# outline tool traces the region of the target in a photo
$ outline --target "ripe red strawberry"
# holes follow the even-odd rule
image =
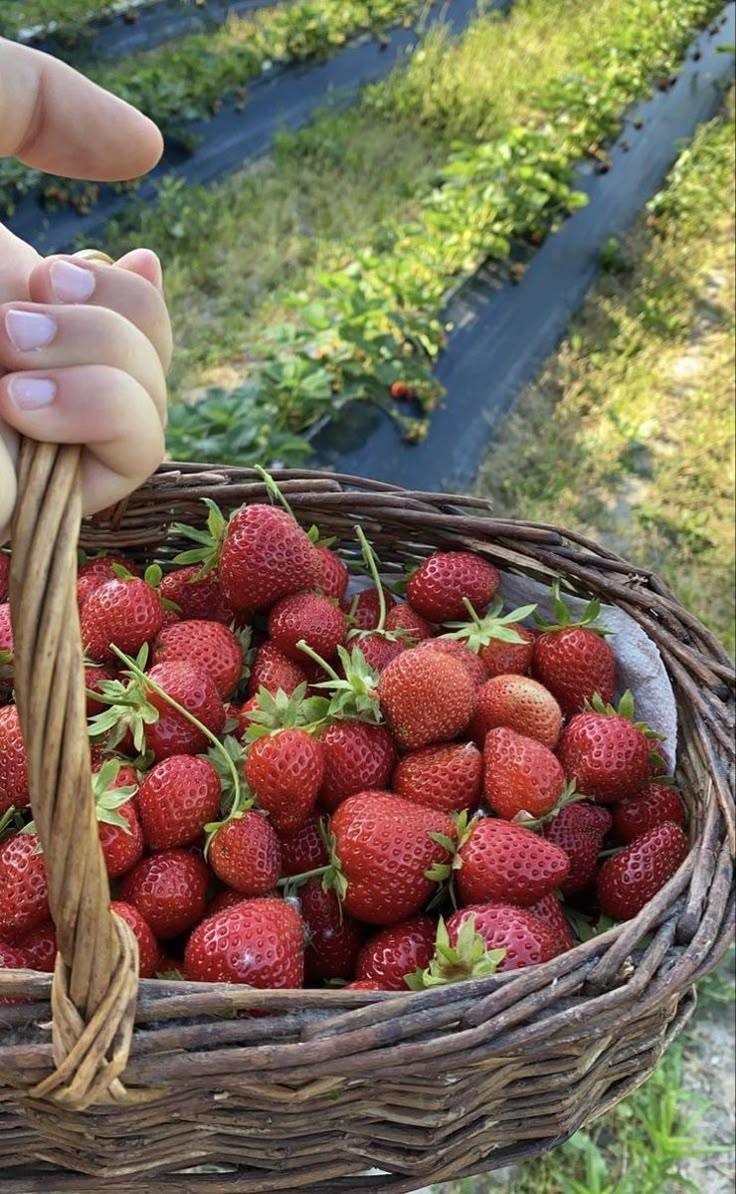
[[[28,806],[29,802],[27,755],[20,727],[18,712],[16,706],[6,706],[0,709],[0,817],[11,807],[19,810]]]
[[[13,944],[32,929],[49,918],[48,889],[44,859],[42,854],[34,854],[40,838],[34,833],[17,833],[0,844],[0,939]]]
[[[209,870],[200,855],[188,850],[176,849],[161,852],[142,859],[122,880],[120,893],[123,900],[134,905],[145,919],[157,938],[164,940],[176,937],[199,922],[205,913],[206,893],[209,880]]]
[[[524,811],[533,818],[543,817],[553,809],[565,791],[565,778],[563,770],[556,756],[540,742],[505,727],[500,727],[487,732],[483,754],[485,795],[490,806],[499,816],[511,821]]]
[[[353,597],[346,597],[342,604],[343,611],[347,614],[350,627],[358,630],[372,630],[378,628],[380,617],[380,604],[378,591],[374,588],[362,590]],[[389,590],[384,589],[384,597],[387,611],[395,604],[395,599]]]
[[[482,661],[486,671],[485,679],[498,675],[517,674],[526,674],[531,666],[534,633],[523,626],[523,620],[535,611],[536,605],[528,605],[504,614],[502,600],[496,595],[485,617],[480,617],[472,605],[468,603],[465,617],[470,616],[469,620],[449,623],[449,627],[453,632],[442,637],[466,646]]]
[[[0,604],[0,700],[8,699],[12,693],[13,677],[14,641],[9,604]]]
[[[159,586],[161,598],[174,603],[179,609],[180,615],[184,620],[199,619],[226,624],[230,624],[234,619],[234,611],[226,600],[216,571],[210,571],[203,577],[196,579],[202,568],[197,564],[173,570],[163,577]]]
[[[399,638],[392,638],[382,633],[377,632],[367,634],[359,639],[355,640],[368,666],[380,673],[398,656],[410,648],[408,642]]]
[[[114,679],[114,672],[110,667],[92,665],[85,667],[85,689],[99,692],[99,687],[102,682]],[[86,705],[86,712],[88,718],[103,711],[107,707],[104,703],[96,700],[92,697],[87,696]]]
[[[271,606],[282,597],[318,586],[321,573],[321,562],[318,550],[292,516],[284,510],[263,504],[255,504],[242,508],[232,516],[225,532],[219,563],[219,575],[225,597],[236,610],[255,610]]]
[[[603,913],[617,920],[627,920],[636,916],[677,871],[689,853],[688,839],[680,826],[668,821],[641,837],[605,862],[598,877],[597,890],[600,907]]]
[[[192,664],[182,661],[174,660],[154,665],[147,675],[161,688],[214,734],[220,735],[225,722],[225,710],[223,702],[211,677]],[[156,692],[148,691],[148,701],[159,713],[159,720],[145,727],[145,744],[158,760],[177,754],[196,754],[207,749],[209,742],[205,735]]]
[[[494,597],[500,582],[498,571],[486,560],[467,552],[436,552],[425,560],[410,578],[407,585],[407,596],[410,603],[424,618],[433,623],[440,623],[463,618],[466,613],[464,599],[469,600],[476,610],[484,611]]]
[[[347,984],[343,989],[346,990],[356,990],[381,991],[386,989],[380,982],[373,980],[359,980]]]
[[[394,771],[392,786],[397,795],[414,803],[424,805],[449,813],[466,809],[474,812],[478,806],[482,787],[482,755],[473,743],[453,743],[448,745],[430,746],[405,754]]]
[[[328,864],[328,852],[320,830],[320,816],[316,813],[311,813],[299,828],[290,832],[283,832],[279,835],[280,839],[282,862],[282,875],[287,876],[299,875]]]
[[[273,827],[280,832],[295,830],[304,822],[316,803],[324,775],[324,755],[321,743],[304,730],[294,728],[256,739],[252,744],[247,757],[245,771],[246,779],[260,806],[270,814]]]
[[[228,888],[217,893],[207,906],[205,918],[208,918],[245,902],[248,898],[241,893]]]
[[[558,754],[567,778],[575,781],[578,790],[603,803],[619,802],[639,793],[649,780],[650,748],[646,735],[626,717],[615,714],[604,714],[593,711],[580,713],[573,717],[565,729],[561,739]]]
[[[411,401],[415,399],[416,395],[415,388],[405,382],[399,381],[394,381],[390,387],[390,393],[392,398],[401,401]]]
[[[289,658],[298,662],[305,658],[304,652],[299,649],[298,643],[303,640],[318,655],[328,661],[335,657],[338,647],[344,643],[347,636],[347,622],[344,612],[327,597],[313,592],[303,592],[284,597],[273,606],[268,617],[268,632],[274,645]]]
[[[459,866],[456,878],[459,897],[464,904],[503,902],[529,907],[563,883],[569,871],[569,860],[562,850],[524,827],[493,818],[484,818],[472,824],[466,839],[459,848],[455,864]]]
[[[22,937],[19,946],[26,958],[29,968],[39,973],[53,973],[55,966],[57,950],[57,941],[55,928],[52,922],[48,920],[43,922]]]
[[[361,791],[387,788],[395,764],[396,752],[393,740],[385,726],[372,725],[358,720],[341,720],[330,724],[320,736],[324,757],[324,776],[320,794],[320,803],[332,812],[348,797]]]
[[[352,915],[369,924],[393,924],[415,915],[434,892],[435,881],[425,875],[436,864],[448,863],[449,850],[430,835],[439,833],[454,841],[455,825],[447,815],[384,792],[364,792],[348,798],[334,814],[331,827],[336,841],[336,849],[347,884],[344,907]]]
[[[626,845],[666,822],[671,822],[684,826],[685,822],[685,812],[680,794],[674,789],[666,785],[651,782],[639,794],[612,807],[613,828],[616,841]]]
[[[381,673],[378,684],[378,693],[381,705],[399,745],[405,748],[416,748],[456,738],[467,726],[473,711],[476,690],[463,665],[456,660],[434,651],[423,651],[419,647],[402,653]]]
[[[10,557],[5,551],[0,551],[0,602],[6,602],[8,598],[9,588],[10,564]]]
[[[480,689],[476,707],[470,726],[470,734],[479,746],[483,746],[488,732],[492,729],[503,726],[540,742],[552,751],[556,746],[562,725],[561,711],[554,697],[541,684],[525,676],[511,674],[492,678]]]
[[[363,947],[358,958],[356,973],[358,981],[374,980],[380,984],[382,990],[406,991],[405,976],[412,974],[418,969],[422,970],[429,965],[435,951],[436,923],[430,916],[412,918],[379,931]]]
[[[529,911],[543,921],[554,935],[557,943],[556,956],[575,947],[576,943],[569,923],[563,911],[558,895],[553,891],[530,907]]]
[[[235,691],[240,680],[243,663],[243,650],[237,637],[228,627],[216,622],[200,620],[189,620],[176,623],[163,629],[154,643],[152,657],[154,664],[175,660],[185,661],[206,672],[211,676],[223,700],[229,699]]]
[[[247,692],[249,697],[257,696],[261,686],[274,695],[281,689],[290,697],[299,685],[308,681],[304,665],[308,658],[302,653],[302,660],[299,664],[288,658],[274,643],[267,641],[258,648],[250,673]]]
[[[609,814],[607,825],[595,815],[607,811],[585,802],[567,804],[543,830],[546,839],[564,851],[568,858],[570,867],[567,877],[559,886],[564,896],[571,896],[585,890],[590,884],[595,874],[598,857],[602,848],[604,837],[611,820]]]
[[[137,801],[133,798],[138,788],[138,774],[132,766],[120,765],[114,760],[107,760],[93,770],[93,789],[95,794],[99,838],[109,878],[118,878],[127,872],[142,858],[144,850],[143,832],[138,814]],[[128,794],[128,799],[119,804],[123,794]]]
[[[137,804],[146,845],[150,850],[170,849],[194,844],[201,835],[205,825],[216,819],[219,813],[222,790],[217,771],[207,759],[189,755],[172,755],[153,766],[143,779],[138,793]]]
[[[559,944],[556,934],[537,916],[527,909],[499,903],[474,905],[469,906],[452,915],[447,922],[447,928],[452,946],[456,946],[461,926],[470,916],[475,916],[475,930],[484,940],[488,951],[506,949],[506,955],[496,968],[501,972],[519,969],[548,961],[557,956]]]
[[[19,970],[32,969],[30,960],[22,949],[0,941],[0,970]],[[22,996],[0,996],[0,1006],[20,1003],[28,1001]]]
[[[616,663],[615,656],[602,631],[596,629],[595,624],[600,612],[600,600],[596,598],[589,603],[580,621],[573,622],[568,608],[560,596],[559,583],[554,586],[555,602],[555,621],[548,624],[537,618],[541,632],[534,643],[533,666],[534,675],[554,694],[566,716],[580,711],[597,694],[607,703],[613,700],[616,677]]]
[[[452,639],[440,638],[421,640],[416,649],[430,651],[452,657],[461,663],[469,675],[476,689],[485,684],[489,677],[487,669],[481,658],[464,644]]]
[[[85,650],[90,658],[103,662],[116,660],[110,644],[115,644],[122,652],[135,655],[143,644],[152,641],[161,629],[163,616],[160,596],[156,590],[142,578],[133,577],[129,579],[112,579],[97,588],[87,597],[80,615],[82,635]]]
[[[390,632],[402,631],[407,646],[413,646],[434,636],[434,631],[432,625],[407,603],[395,604],[387,613],[386,620],[386,629]]]
[[[320,561],[320,571],[317,586],[326,597],[336,599],[339,603],[344,600],[349,581],[349,572],[345,563],[336,553],[326,546],[318,546],[317,550]]]
[[[184,968],[188,977],[194,981],[243,983],[260,989],[299,988],[303,985],[304,963],[304,925],[300,916],[288,901],[273,899],[254,899],[208,918],[192,932],[185,951]]]
[[[281,873],[281,845],[274,828],[262,813],[250,809],[232,819],[225,821],[215,833],[210,842],[208,858],[211,866],[218,878],[240,894],[251,897],[262,896],[268,893],[275,887]]]
[[[112,912],[126,922],[132,930],[138,942],[139,956],[139,974],[141,978],[153,978],[159,968],[160,958],[160,949],[155,937],[149,925],[138,909],[130,903],[122,901],[112,901],[110,906]]]
[[[353,975],[362,940],[362,933],[357,921],[342,911],[340,902],[334,890],[325,891],[319,878],[314,877],[301,887],[298,893],[302,915],[308,932],[308,943],[305,955],[305,970],[307,980],[311,982],[349,977]]]
[[[515,643],[496,638],[480,648],[479,655],[486,667],[490,677],[508,674],[526,675],[531,667],[535,638],[535,633],[519,623],[509,623],[507,629],[517,634],[524,641]]]
[[[102,554],[87,560],[78,567],[76,591],[78,607],[80,611],[88,596],[106,582],[117,578],[116,567],[123,569],[132,576],[137,577],[141,575],[140,570],[126,557],[116,554]]]

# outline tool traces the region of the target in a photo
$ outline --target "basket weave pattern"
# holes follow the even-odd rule
[[[658,578],[583,538],[546,525],[492,519],[482,501],[404,491],[386,484],[332,474],[286,471],[274,474],[300,519],[351,546],[360,521],[389,571],[411,557],[450,547],[478,552],[500,567],[548,584],[557,575],[576,591],[618,606],[634,618],[658,645],[676,692],[679,717],[678,779],[690,813],[691,853],[679,871],[638,916],[544,965],[420,993],[393,994],[358,991],[256,991],[234,986],[136,980],[136,941],[109,911],[109,892],[91,803],[82,664],[74,585],[79,520],[79,451],[27,444],[23,448],[11,587],[16,646],[16,693],[29,756],[32,805],[44,848],[61,955],[55,976],[0,971],[0,996],[25,1000],[0,1005],[0,1193],[106,1190],[216,1194],[278,1190],[302,1194],[401,1194],[424,1184],[500,1166],[553,1147],[644,1081],[695,1008],[693,983],[719,962],[733,937],[736,825],[732,776],[734,675],[725,651]],[[204,525],[206,496],[226,510],[266,498],[264,484],[253,471],[167,464],[121,507],[83,525],[81,544],[167,560],[183,545],[166,534],[172,520]],[[209,1163],[228,1171],[206,1174],[180,1172]],[[268,1017],[233,1014],[268,1008]]]

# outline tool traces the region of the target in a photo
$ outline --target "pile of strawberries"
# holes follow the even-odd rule
[[[261,988],[342,985],[380,990],[415,989],[545,962],[616,921],[634,917],[678,869],[688,853],[684,807],[657,751],[660,735],[635,720],[631,692],[612,705],[617,686],[615,652],[598,624],[598,601],[575,622],[556,588],[554,622],[545,624],[531,605],[504,614],[496,569],[483,557],[463,551],[435,552],[398,584],[389,585],[360,526],[349,563],[370,576],[373,586],[350,595],[348,563],[278,504],[245,505],[228,519],[210,502],[208,529],[175,528],[195,543],[166,574],[155,564],[142,575],[133,562],[111,554],[88,559],[79,568],[78,603],[87,667],[88,712],[100,840],[112,885],[114,910],[138,936],[141,975],[242,983]],[[13,641],[8,604],[0,605],[0,834],[0,967],[51,971],[56,951],[42,851],[30,817],[26,754],[12,697]],[[7,599],[8,556],[0,553],[0,598]]]

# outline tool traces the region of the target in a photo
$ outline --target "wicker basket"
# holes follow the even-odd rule
[[[409,1192],[424,1184],[492,1169],[551,1149],[643,1082],[695,1006],[694,983],[722,958],[732,937],[735,818],[731,784],[733,674],[722,648],[657,578],[580,537],[543,524],[494,520],[481,501],[420,493],[346,476],[286,471],[275,474],[300,519],[350,541],[359,520],[390,566],[438,547],[467,547],[507,569],[547,582],[556,574],[581,594],[596,594],[630,614],[657,643],[674,686],[679,708],[679,779],[689,807],[693,850],[676,875],[640,915],[542,966],[420,993],[390,994],[355,991],[256,991],[234,986],[142,981],[136,997],[135,948],[126,927],[112,917],[91,800],[80,647],[74,592],[79,513],[78,450],[24,444],[11,588],[17,651],[17,701],[29,748],[32,803],[46,853],[53,913],[63,958],[54,976],[4,971],[0,994],[27,999],[0,1008],[0,1192],[103,1191],[226,1194],[276,1190],[301,1193]],[[203,523],[202,497],[213,497],[226,509],[264,498],[264,486],[253,471],[167,464],[121,508],[83,527],[82,543],[168,558],[181,546],[166,538],[171,519]],[[236,1009],[265,1009],[269,1017],[234,1016]],[[183,1173],[209,1164],[222,1171]]]

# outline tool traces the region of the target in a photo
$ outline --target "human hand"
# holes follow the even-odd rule
[[[166,403],[165,374],[171,356],[171,334],[163,295],[160,266],[154,254],[142,249],[130,253],[113,267],[66,256],[46,260],[0,225],[0,542],[7,538],[16,496],[15,466],[19,433],[44,442],[84,443],[83,476],[85,514],[100,510],[124,497],[153,471],[162,458]],[[153,123],[53,58],[0,39],[0,156],[14,156],[33,167],[69,176],[112,180],[135,177],[153,167],[161,153],[161,137]]]

